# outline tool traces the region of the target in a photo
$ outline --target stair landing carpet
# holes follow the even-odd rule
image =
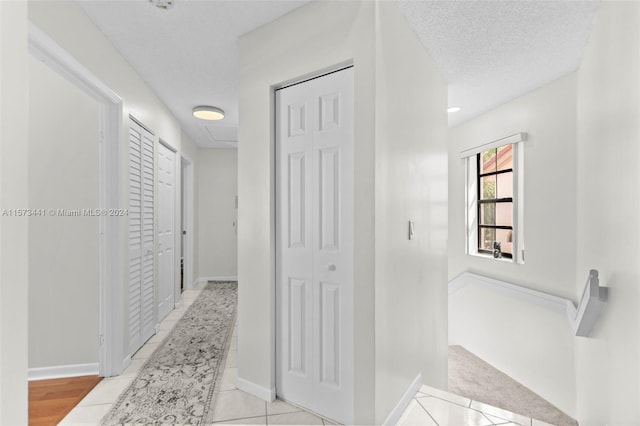
[[[449,347],[449,391],[462,396],[551,424],[558,426],[577,426],[578,422],[547,401],[507,375],[476,356],[461,346],[453,345]]]
[[[233,330],[237,300],[237,282],[209,282],[184,315],[142,368],[138,375],[103,419],[101,424],[108,425],[135,424],[149,425],[158,424],[168,424],[199,425],[204,423],[211,406],[219,373],[221,374]]]

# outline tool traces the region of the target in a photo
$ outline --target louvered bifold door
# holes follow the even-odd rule
[[[130,124],[129,169],[129,278],[128,305],[129,353],[133,355],[154,333],[155,328],[154,311],[154,287],[155,273],[154,232],[154,137],[150,132],[132,120]]]

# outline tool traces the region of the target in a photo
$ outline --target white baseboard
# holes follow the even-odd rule
[[[237,281],[238,279],[237,275],[235,276],[219,276],[199,277],[197,281],[198,282],[219,281]]]
[[[421,374],[418,374],[417,376],[407,389],[403,395],[382,424],[386,426],[387,425],[393,425],[397,424],[401,417],[403,413],[407,408],[411,401],[415,395],[419,390],[422,384]]]
[[[89,375],[99,375],[99,367],[98,363],[88,363],[86,364],[67,365],[50,367],[30,368],[28,371],[28,381],[73,377]]]
[[[254,383],[238,377],[237,380],[236,385],[238,389],[257,397],[268,402],[273,402],[276,398],[276,392],[275,388],[269,389],[258,385]]]
[[[123,368],[122,371],[123,371],[131,364],[132,360],[132,354],[128,354],[124,359],[122,363]]]

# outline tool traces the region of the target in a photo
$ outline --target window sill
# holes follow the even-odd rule
[[[505,263],[517,264],[517,262],[512,258],[495,258],[491,255],[482,253],[475,252],[477,253],[466,253],[471,256],[472,256],[486,259]]]

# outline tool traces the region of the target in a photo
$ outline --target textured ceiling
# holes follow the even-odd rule
[[[133,67],[148,83],[178,119],[182,127],[199,146],[206,147],[235,147],[237,139],[238,111],[237,42],[239,36],[272,21],[310,0],[209,0],[176,0],[173,8],[166,10],[157,9],[147,0],[97,0],[93,1],[78,1],[80,6]],[[227,114],[221,122],[207,122],[196,119],[191,115],[192,108],[199,105],[212,105],[222,108]]]
[[[177,0],[170,10],[158,10],[147,0],[97,0],[78,2],[87,14],[136,70],[150,85],[178,119],[184,130],[202,147],[236,147],[238,122],[237,47],[238,37],[285,14],[310,0]],[[450,115],[450,124],[459,123],[577,69],[599,3],[592,1],[533,1],[511,0],[497,1],[395,0],[425,47],[439,66],[449,85],[449,105],[462,105],[463,111]],[[219,122],[203,122],[191,117],[191,108],[202,104],[218,106],[226,111],[226,118]]]
[[[450,125],[455,125],[576,70],[586,46],[598,2],[565,0],[541,1],[504,0],[500,1],[433,1],[399,0],[398,4],[423,44],[438,65],[449,85],[449,106],[462,106],[462,111],[449,114]]]

